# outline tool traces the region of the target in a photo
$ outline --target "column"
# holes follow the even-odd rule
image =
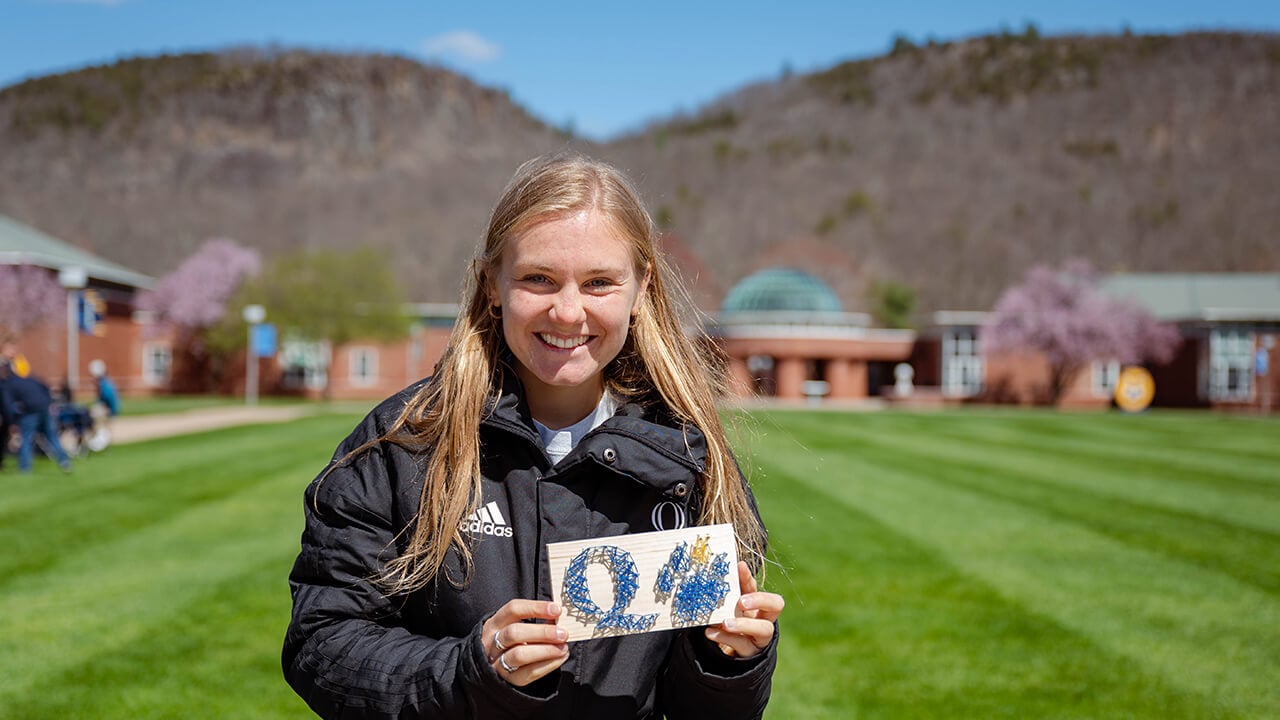
[[[788,357],[775,359],[775,368],[777,388],[777,398],[782,399],[803,399],[803,384],[805,380],[805,362],[803,358]]]
[[[853,399],[861,399],[867,397],[868,393],[868,366],[866,360],[851,360],[849,364],[849,369],[846,375],[850,393],[847,397]]]
[[[745,359],[737,357],[730,357],[728,365],[729,375],[728,379],[729,385],[728,391],[731,396],[738,397],[751,397],[754,393],[754,384]]]
[[[827,361],[824,380],[829,384],[829,399],[839,399],[851,397],[852,389],[849,382],[849,360],[845,358],[832,358]]]

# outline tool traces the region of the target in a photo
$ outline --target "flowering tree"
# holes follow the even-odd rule
[[[1034,351],[1044,355],[1050,366],[1050,401],[1056,404],[1072,378],[1091,362],[1114,360],[1128,364],[1151,360],[1161,363],[1170,361],[1181,341],[1176,327],[1158,322],[1151,313],[1135,302],[1106,296],[1097,287],[1096,276],[1087,262],[1069,262],[1060,273],[1042,265],[1031,268],[1022,284],[1006,290],[997,302],[992,316],[981,329],[980,340],[984,353],[1008,351]]]
[[[261,262],[256,250],[244,247],[229,239],[218,238],[207,241],[172,273],[162,278],[154,290],[144,294],[139,300],[139,307],[155,313],[162,322],[178,327],[199,330],[210,327],[221,320],[226,311],[226,302],[246,278],[258,272]]]
[[[217,385],[225,361],[226,349],[209,345],[206,335],[226,316],[229,300],[245,280],[259,272],[261,261],[258,252],[225,238],[215,238],[207,241],[174,271],[160,280],[155,289],[142,295],[138,301],[139,308],[154,312],[161,324],[174,328],[178,332],[179,352],[188,355],[188,360],[198,366],[196,376],[205,376]]]
[[[30,265],[0,266],[0,342],[11,342],[28,329],[57,315],[66,308],[66,292],[48,270]]]
[[[367,247],[344,251],[327,250],[303,251],[276,258],[235,293],[233,305],[239,307],[250,304],[264,305],[269,321],[291,335],[313,341],[326,341],[337,347],[358,339],[395,340],[407,335],[409,319],[403,311],[408,295],[396,277],[392,260],[384,253]],[[228,315],[209,331],[209,341],[215,346],[228,347],[245,341],[247,333],[241,317]],[[328,397],[329,387],[326,382],[324,393]]]

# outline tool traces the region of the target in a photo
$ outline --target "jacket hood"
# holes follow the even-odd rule
[[[691,424],[677,421],[662,402],[624,402],[612,417],[586,435],[575,449],[554,471],[565,472],[583,462],[593,462],[608,470],[649,486],[668,496],[681,499],[693,488],[706,465],[706,440],[700,429]],[[541,440],[534,427],[532,416],[525,399],[522,385],[513,370],[501,371],[501,393],[490,398],[489,411],[481,425],[516,435],[542,450]]]

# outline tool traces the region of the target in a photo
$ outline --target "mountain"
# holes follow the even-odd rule
[[[31,80],[0,91],[0,212],[147,273],[165,274],[208,237],[223,236],[275,253],[301,246],[328,247],[368,243],[393,253],[416,300],[455,300],[461,270],[504,182],[519,161],[570,145],[617,163],[634,175],[708,310],[743,275],[771,264],[799,266],[827,280],[851,310],[868,309],[872,290],[890,281],[913,288],[923,309],[984,309],[1032,264],[1083,256],[1105,271],[1280,271],[1280,198],[1270,187],[1280,153],[1280,36],[1224,33],[1167,36],[1042,37],[1029,30],[920,47],[900,38],[888,54],[740,88],[690,115],[670,118],[603,145],[575,139],[533,117],[503,94],[442,69],[395,57],[249,50],[141,59]]]
[[[0,212],[148,274],[168,273],[209,237],[229,237],[271,255],[302,247],[345,247],[367,243],[393,254],[416,299],[455,300],[460,271],[496,197],[515,166],[535,153],[564,145],[564,139],[497,91],[484,88],[454,73],[396,57],[286,52],[240,51],[137,59],[24,82],[0,93]]]

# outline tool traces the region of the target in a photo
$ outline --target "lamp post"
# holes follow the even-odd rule
[[[58,278],[60,285],[67,290],[67,381],[69,390],[73,399],[78,385],[78,346],[79,320],[79,292],[87,286],[87,273],[84,268],[76,266],[66,266],[59,271]]]
[[[242,316],[248,326],[248,340],[246,348],[246,405],[257,405],[258,393],[258,360],[254,346],[255,328],[265,320],[265,309],[262,305],[253,304],[243,307]]]

